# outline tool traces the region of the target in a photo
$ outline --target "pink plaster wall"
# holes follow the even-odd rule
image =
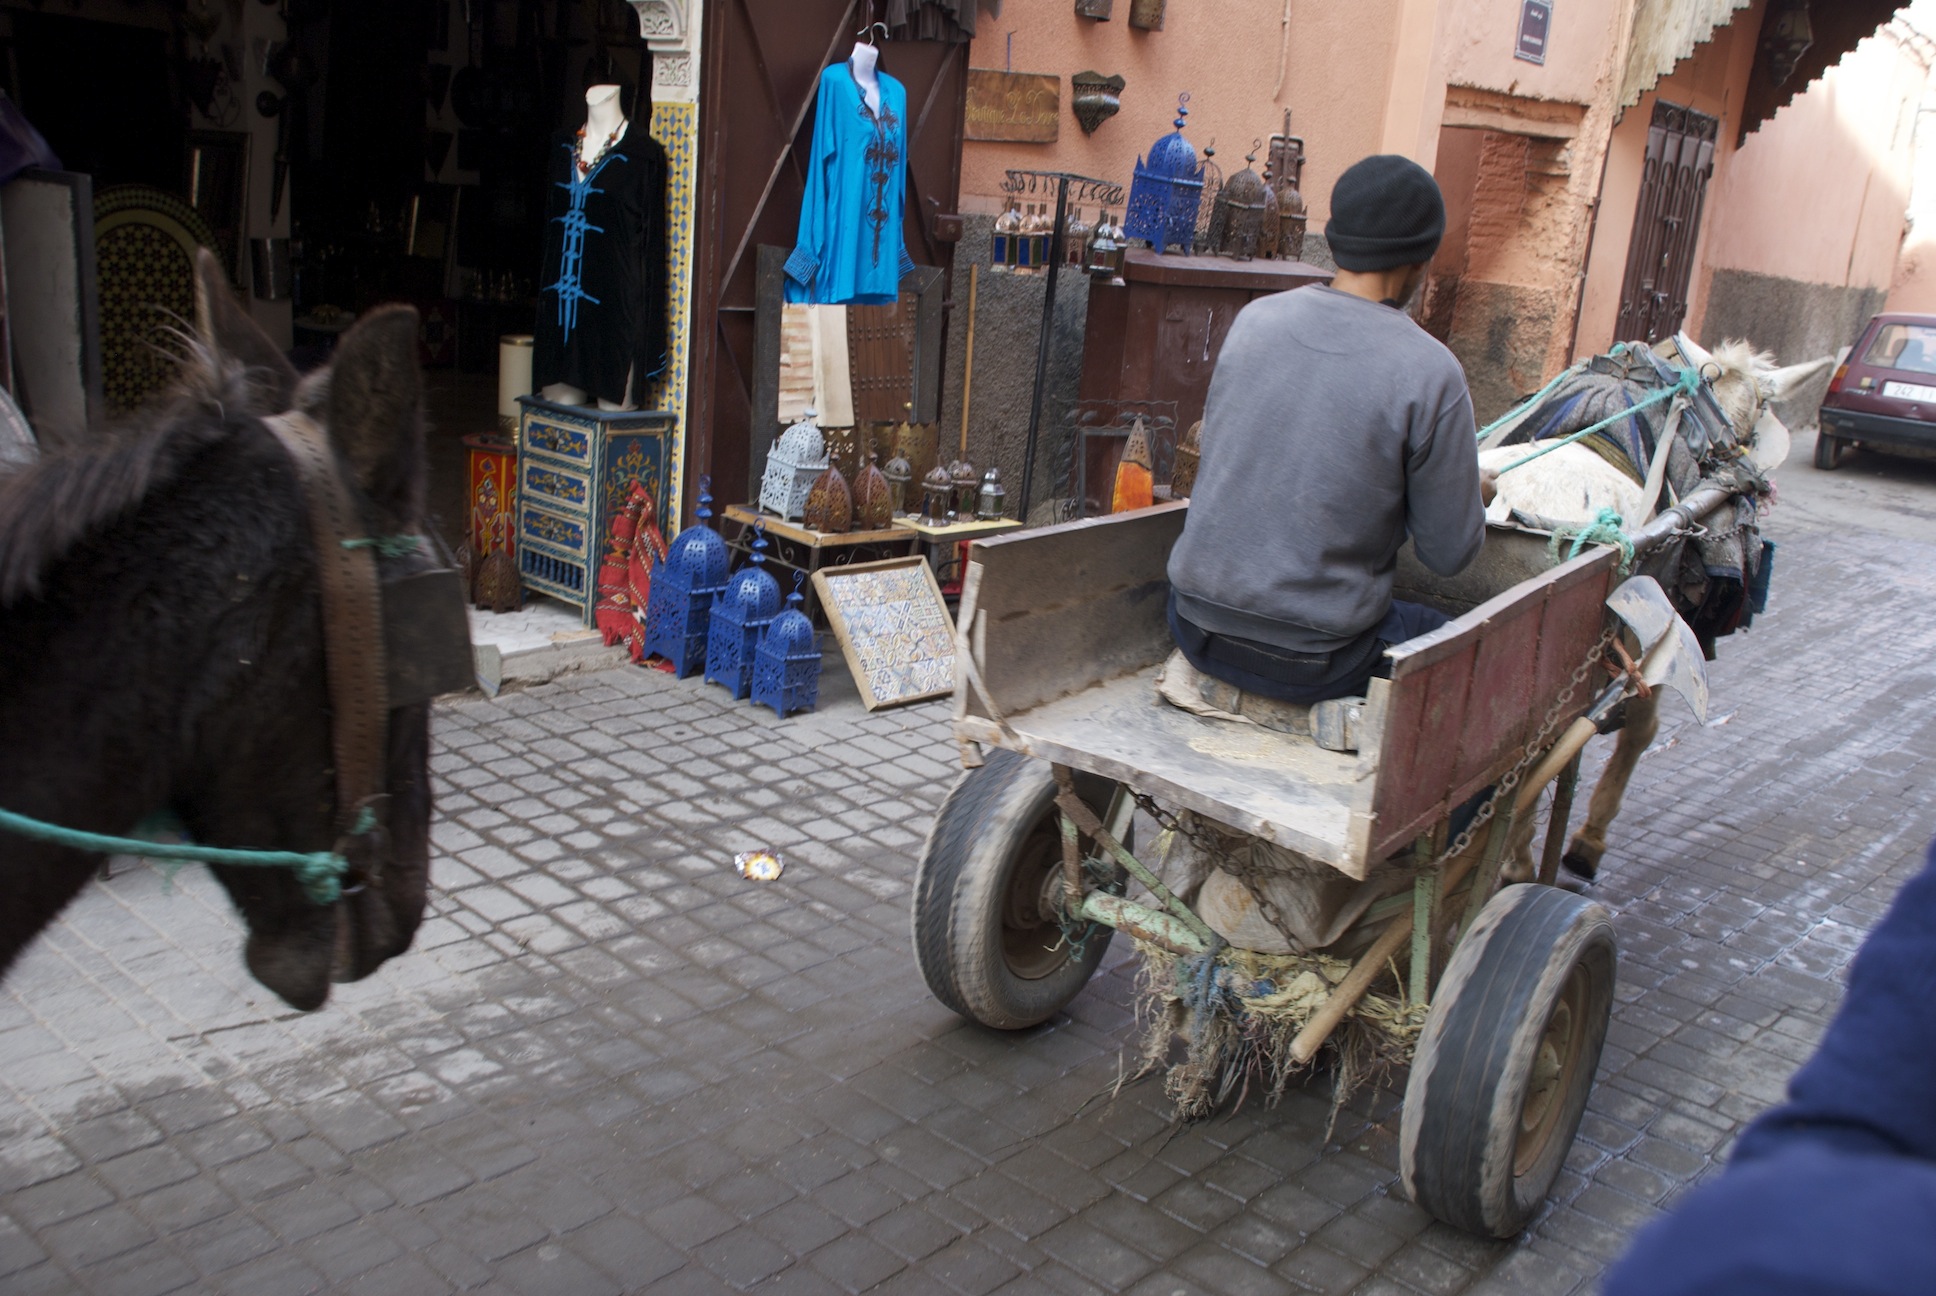
[[[1600,98],[1624,51],[1623,33],[1631,20],[1632,0],[1572,0],[1553,9],[1546,62],[1542,66],[1513,57],[1521,6],[1490,0],[1444,0],[1440,40],[1444,55],[1446,80],[1451,84],[1476,86],[1518,96],[1591,104]]]
[[[1865,41],[1747,139],[1725,170],[1719,168],[1710,190],[1707,270],[1735,269],[1816,284],[1887,288],[1894,276],[1913,173],[1915,112],[1929,74],[1923,62],[1887,31]]]
[[[1351,161],[1380,150],[1401,10],[1409,0],[1368,0],[1349,4],[1264,0],[1171,0],[1163,32],[1133,30],[1126,21],[1130,0],[1116,0],[1112,22],[1076,18],[1070,0],[1011,0],[1000,18],[984,15],[971,52],[971,67],[1004,69],[1009,35],[1013,32],[1013,70],[1060,75],[1063,101],[1059,139],[1051,145],[968,141],[963,148],[962,203],[968,211],[997,212],[1003,171],[1009,167],[1068,170],[1129,184],[1137,158],[1172,127],[1178,91],[1192,93],[1186,134],[1200,150],[1214,138],[1218,163],[1227,176],[1242,168],[1251,142],[1281,129],[1284,108],[1293,110],[1293,131],[1306,139],[1305,193],[1315,229],[1321,231],[1334,179]],[[1069,111],[1069,75],[1086,70],[1126,77],[1121,111],[1087,136]],[[1281,94],[1274,96],[1287,9],[1290,15],[1289,48]],[[891,72],[891,46],[882,61]]]

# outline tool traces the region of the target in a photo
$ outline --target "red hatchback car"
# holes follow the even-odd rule
[[[1936,315],[1891,313],[1874,316],[1833,376],[1821,409],[1814,463],[1817,468],[1833,469],[1852,442],[1877,450],[1936,450]]]

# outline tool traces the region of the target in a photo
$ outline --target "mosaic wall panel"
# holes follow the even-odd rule
[[[670,517],[661,514],[661,527],[669,534],[679,529],[678,507],[682,498],[688,402],[697,152],[698,105],[687,103],[655,103],[650,128],[668,154],[668,217],[669,221],[668,330],[670,353],[666,370],[648,392],[643,408],[671,411],[679,417],[672,453],[668,456]]]

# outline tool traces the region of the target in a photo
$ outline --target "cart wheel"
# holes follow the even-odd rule
[[[1544,1200],[1572,1144],[1587,1102],[1609,1024],[1617,951],[1610,917],[1605,907],[1554,887],[1522,883],[1506,887],[1487,903],[1468,935],[1459,943],[1440,981],[1412,1066],[1403,1106],[1400,1153],[1402,1178],[1411,1197],[1431,1214],[1468,1232],[1504,1238],[1518,1234]]]
[[[1825,431],[1818,431],[1813,458],[1814,467],[1821,470],[1834,470],[1843,456],[1846,444],[1842,439],[1830,435]]]
[[[965,772],[948,794],[931,829],[916,876],[912,914],[914,949],[927,985],[943,1004],[978,1023],[1000,1029],[1022,1029],[1046,1020],[1075,997],[1100,963],[1113,933],[1108,926],[1092,926],[1076,950],[1064,937],[1060,916],[1062,847],[1051,766],[1008,750],[996,749],[983,766]],[[1100,814],[1106,813],[1113,784],[1078,773],[1077,792]]]

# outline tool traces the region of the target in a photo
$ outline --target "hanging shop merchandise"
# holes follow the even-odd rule
[[[903,210],[906,187],[906,91],[899,81],[878,70],[878,47],[862,41],[847,61],[824,69],[820,79],[810,162],[796,248],[786,262],[785,300],[798,304],[891,304],[898,300],[900,278],[914,268],[904,246]]]
[[[622,114],[623,87],[599,84],[587,89],[588,120],[581,130],[557,134],[550,152],[548,221],[532,377],[539,390],[560,385],[585,393],[568,404],[600,402],[608,409],[635,408],[648,381],[662,372],[667,364],[667,153],[642,124],[636,126]]]

